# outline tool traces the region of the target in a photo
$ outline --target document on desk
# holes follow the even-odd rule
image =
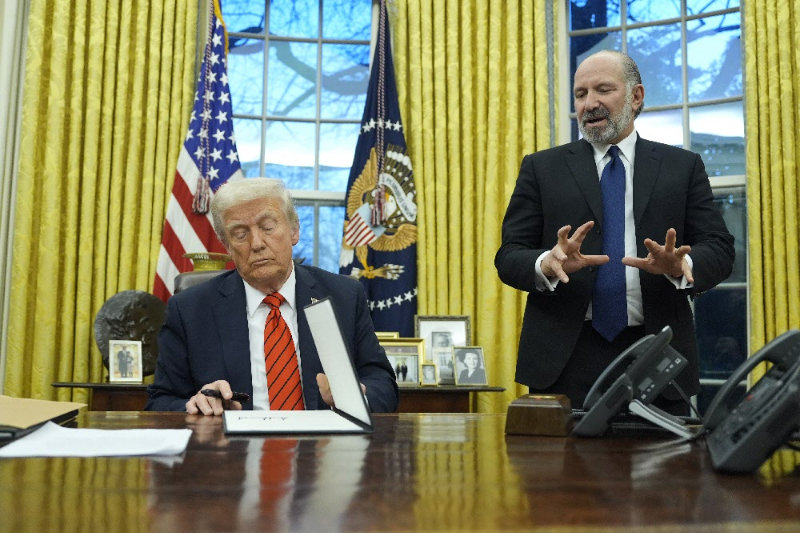
[[[335,406],[332,410],[302,411],[224,411],[225,433],[368,433],[372,431],[372,419],[355,370],[344,343],[330,299],[325,298],[305,307],[304,311],[325,373],[328,379]]]
[[[48,421],[40,428],[0,448],[0,458],[7,457],[86,457],[121,456],[173,455],[182,453],[186,448],[192,432],[188,429],[92,429],[66,428]]]

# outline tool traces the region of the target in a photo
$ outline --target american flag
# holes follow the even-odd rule
[[[213,0],[210,4],[207,36],[201,68],[197,82],[194,103],[188,130],[178,160],[173,190],[168,204],[154,284],[154,294],[165,301],[172,295],[175,275],[192,269],[191,261],[183,256],[187,253],[225,253],[226,251],[213,230],[208,205],[211,194],[229,179],[243,178],[233,132],[232,108],[227,75],[227,37],[220,10],[218,0]]]

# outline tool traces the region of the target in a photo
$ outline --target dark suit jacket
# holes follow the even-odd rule
[[[168,300],[166,320],[159,335],[159,350],[154,382],[148,389],[149,398],[146,410],[184,411],[187,400],[205,384],[221,379],[227,380],[234,390],[252,394],[246,303],[243,281],[237,271],[233,270],[174,295]],[[326,409],[316,382],[316,375],[323,371],[303,308],[314,300],[330,297],[338,320],[344,341],[360,380],[366,387],[369,406],[373,412],[394,412],[397,406],[398,394],[394,373],[382,347],[378,343],[367,307],[364,291],[358,281],[313,267],[295,265],[297,318],[304,398],[306,409]],[[252,410],[252,399],[242,407]]]
[[[523,159],[519,176],[503,221],[502,242],[494,261],[500,278],[506,284],[529,293],[520,338],[515,381],[536,388],[546,388],[556,380],[574,349],[591,299],[597,269],[586,268],[571,274],[569,283],[559,283],[553,292],[540,292],[534,286],[534,265],[536,258],[556,245],[558,228],[570,224],[573,230],[590,219],[596,221],[581,247],[582,254],[602,254],[602,198],[592,145],[584,140],[528,155]],[[663,244],[669,227],[677,231],[677,245],[692,245],[694,287],[681,292],[663,276],[640,271],[645,327],[646,333],[656,333],[669,324],[673,331],[672,346],[689,359],[690,365],[679,375],[678,383],[689,395],[699,391],[699,375],[693,318],[688,297],[712,288],[731,273],[734,257],[733,238],[713,204],[712,192],[700,155],[684,150],[639,138],[636,143],[633,178],[633,206],[638,257],[645,257],[648,253],[643,243],[646,237]]]

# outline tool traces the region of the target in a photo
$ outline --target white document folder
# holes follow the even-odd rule
[[[326,298],[305,306],[305,313],[324,372],[328,379],[332,395],[336,406],[330,410],[288,411],[255,410],[249,411],[238,411],[226,410],[223,415],[225,433],[248,433],[252,434],[273,433],[277,434],[318,433],[368,433],[373,431],[372,419],[355,370],[344,343],[330,299]]]

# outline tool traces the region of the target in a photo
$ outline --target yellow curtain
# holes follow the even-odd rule
[[[418,273],[419,315],[471,315],[472,343],[483,346],[489,384],[507,388],[505,394],[481,393],[477,403],[481,412],[503,412],[510,401],[528,390],[514,383],[517,348],[525,295],[501,284],[493,264],[494,255],[500,244],[502,219],[524,154],[551,146],[551,117],[557,99],[548,64],[556,56],[551,28],[556,27],[554,3],[548,0],[394,0],[389,6],[400,106],[419,197]]]
[[[800,3],[796,0],[743,1],[744,23],[748,230],[749,234],[750,348],[752,353],[786,330],[800,327],[800,243],[798,197],[799,193],[797,159],[800,155],[800,110]],[[764,367],[753,372],[754,380],[763,375]]]
[[[33,0],[30,6],[16,203],[5,394],[9,395],[70,400],[70,389],[52,389],[52,381],[102,381],[105,371],[93,335],[94,316],[108,297],[125,289],[151,290],[164,216],[181,142],[190,112],[193,93],[198,8],[196,0],[111,0],[107,2],[66,2],[59,0]],[[77,391],[74,399],[85,400],[86,391]]]

